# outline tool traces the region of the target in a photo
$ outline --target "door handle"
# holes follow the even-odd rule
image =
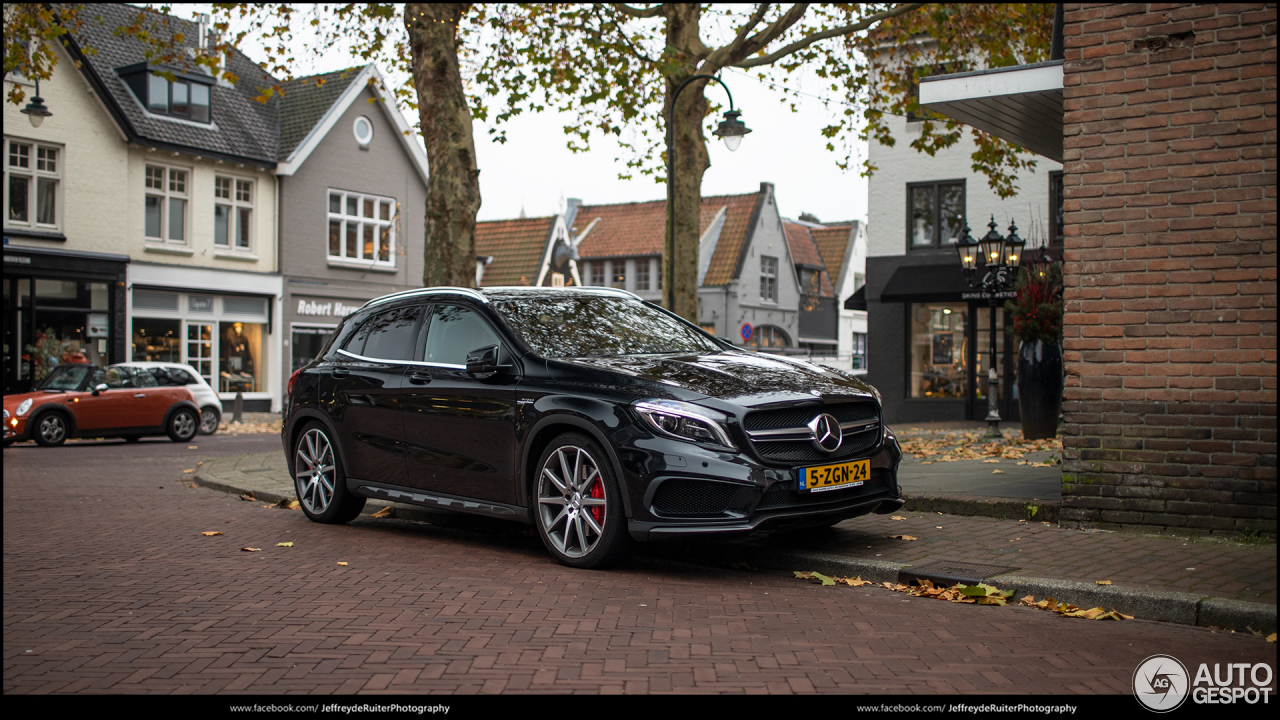
[[[147,394],[143,393],[137,393],[132,397],[137,398],[145,398]]]
[[[340,367],[336,367],[331,370],[331,375],[336,378],[343,378],[349,376],[349,370]]]
[[[432,381],[432,377],[429,372],[423,371],[416,371],[409,377],[409,383],[423,385],[428,384]]]

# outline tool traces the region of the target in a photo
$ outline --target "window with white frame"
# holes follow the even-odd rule
[[[58,147],[6,138],[5,143],[6,162],[4,191],[7,211],[5,226],[24,226],[55,231],[59,226],[59,209],[60,175],[62,164],[61,151]]]
[[[254,182],[237,178],[218,176],[215,179],[215,246],[240,250],[249,250],[251,246]]]
[[[329,231],[329,258],[338,261],[362,261],[394,268],[396,203],[395,199],[350,192],[330,190],[328,211]]]
[[[149,240],[186,244],[187,240],[188,191],[189,170],[152,165],[146,165],[145,170],[145,237]]]
[[[605,262],[597,260],[590,263],[590,285],[595,286],[603,286],[605,283]]]
[[[635,278],[637,291],[647,291],[651,290],[651,285],[650,280],[651,276],[650,269],[650,258],[636,258],[636,269]]]
[[[777,302],[778,259],[774,257],[761,256],[760,296],[762,301],[769,302]]]

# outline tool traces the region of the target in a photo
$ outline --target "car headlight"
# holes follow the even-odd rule
[[[638,400],[634,405],[635,410],[659,434],[681,440],[718,446],[732,450],[737,449],[727,433],[727,417],[722,413],[689,403],[662,399]]]
[[[29,398],[20,403],[15,414],[20,417],[24,415],[29,411],[33,404],[33,399]]]

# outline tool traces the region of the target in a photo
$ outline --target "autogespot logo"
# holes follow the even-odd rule
[[[1142,705],[1151,711],[1163,713],[1176,709],[1187,699],[1189,687],[1189,676],[1186,669],[1180,661],[1170,655],[1154,655],[1143,661],[1135,670],[1132,680],[1132,685],[1135,696]]]

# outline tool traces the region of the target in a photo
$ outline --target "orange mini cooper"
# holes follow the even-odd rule
[[[33,392],[3,396],[3,440],[6,445],[16,441],[33,440],[42,446],[58,446],[71,437],[120,437],[133,442],[144,436],[167,435],[175,442],[188,442],[195,436],[199,427],[200,410],[191,391],[184,386],[160,387],[152,374],[142,369],[126,367],[103,368],[87,364],[62,364],[55,367]]]

